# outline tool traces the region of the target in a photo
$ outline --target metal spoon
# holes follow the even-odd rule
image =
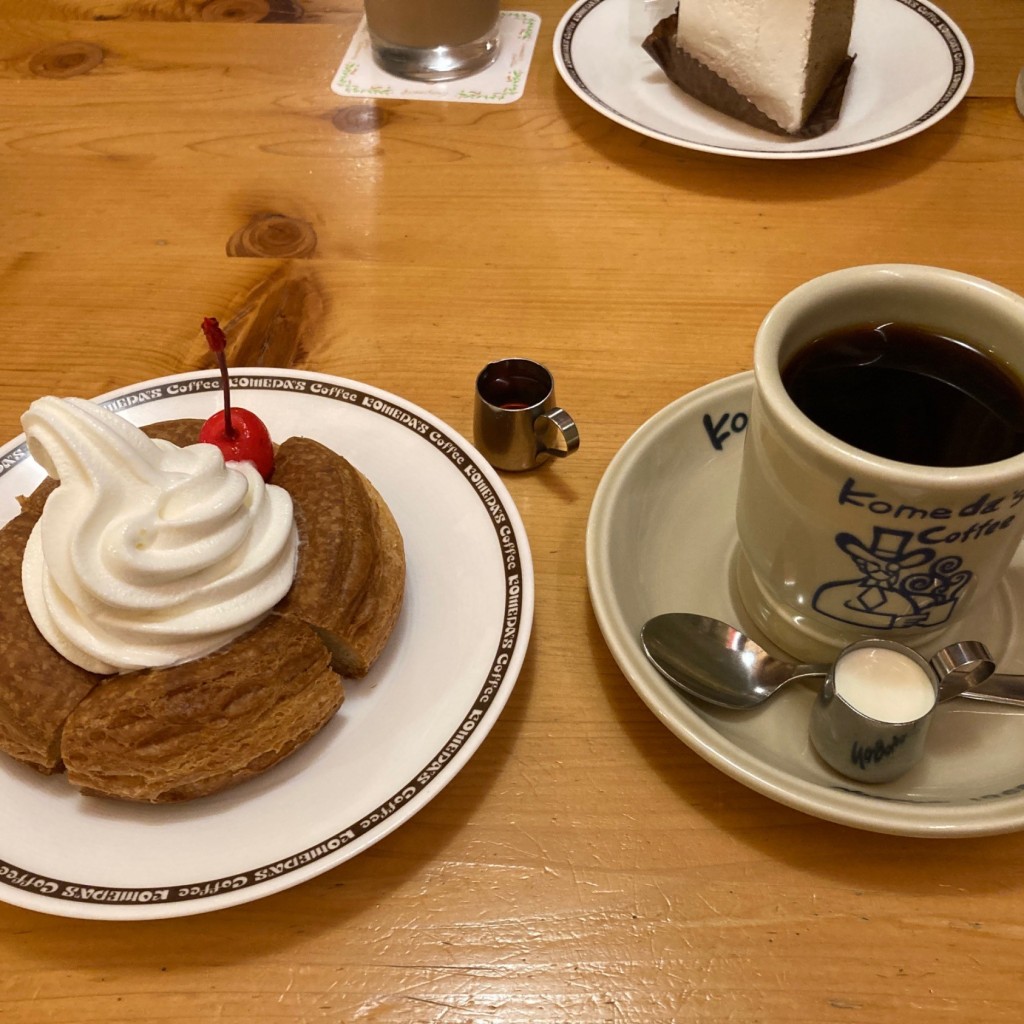
[[[828,665],[794,664],[775,659],[739,630],[717,619],[689,613],[668,613],[651,618],[642,628],[640,638],[647,657],[670,682],[684,693],[720,707],[739,709],[754,707],[771,697],[779,688],[796,679],[824,680],[829,670]]]
[[[647,657],[669,682],[686,695],[724,708],[747,709],[761,704],[787,683],[797,680],[823,681],[831,666],[824,664],[794,664],[774,658],[737,628],[710,617],[688,613],[668,613],[651,618],[641,629],[640,640]],[[931,661],[940,677],[939,701],[959,695],[977,700],[1024,706],[1024,676],[991,674],[994,665],[983,645],[976,642],[963,642],[946,647]]]

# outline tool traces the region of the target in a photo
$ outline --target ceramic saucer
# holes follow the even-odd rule
[[[926,758],[899,781],[878,785],[860,785],[832,771],[815,755],[807,736],[814,691],[794,685],[757,709],[737,713],[686,701],[648,663],[637,640],[640,627],[650,616],[670,611],[696,611],[742,626],[745,620],[730,586],[730,567],[736,546],[734,509],[743,439],[750,407],[753,374],[745,373],[706,386],[673,402],[636,431],[612,460],[595,494],[587,531],[587,572],[592,603],[605,640],[626,678],[655,715],[688,746],[729,776],[776,801],[818,817],[866,830],[910,836],[964,836],[1009,832],[1024,828],[1024,713],[1019,709],[958,699],[940,706],[930,732]],[[962,637],[983,640],[999,660],[1001,671],[1022,671],[1012,658],[1024,590],[1024,557],[1019,553],[1007,577],[988,605],[963,623]]]
[[[560,21],[554,36],[554,59],[560,75],[577,96],[602,115],[641,134],[688,149],[740,157],[766,159],[806,159],[844,155],[881,148],[924,131],[949,114],[966,95],[973,73],[973,55],[965,35],[941,10],[922,0],[857,0],[849,50],[856,56],[837,125],[816,139],[790,140],[746,125],[701,104],[673,86],[640,46],[647,27],[631,22],[633,0],[578,0]]]

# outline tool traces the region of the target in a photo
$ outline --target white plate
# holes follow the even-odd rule
[[[638,0],[580,0],[565,14],[554,34],[555,65],[570,88],[586,103],[614,121],[647,136],[689,149],[735,156],[768,159],[805,159],[856,153],[885,146],[921,132],[951,112],[965,96],[973,76],[973,58],[969,43],[957,26],[941,10],[921,0],[857,0],[849,52],[856,54],[838,123],[818,138],[792,141],[746,125],[698,102],[672,84],[641,47],[642,36],[630,31],[630,5]]]
[[[743,434],[749,412],[753,374],[746,373],[706,386],[676,401],[643,425],[613,458],[595,495],[587,532],[587,567],[591,598],[601,630],[618,665],[641,698],[673,733],[722,772],[768,797],[817,817],[872,831],[914,836],[965,836],[1015,831],[1024,827],[1024,713],[1019,709],[958,699],[939,706],[929,734],[926,758],[900,780],[876,786],[860,785],[832,771],[816,756],[807,738],[813,691],[793,685],[757,709],[735,713],[687,701],[646,661],[637,636],[647,618],[668,611],[697,611],[743,627],[746,623],[731,588],[731,566],[736,546],[734,511]],[[1024,592],[1024,555],[1018,554],[1005,581],[987,606],[963,623],[962,637],[983,640],[1007,671],[1016,671],[1008,651],[1020,633],[1020,609]]]
[[[226,792],[185,804],[149,807],[79,796],[61,776],[44,777],[0,754],[0,898],[23,907],[71,917],[134,919],[189,915],[243,903],[303,882],[361,853],[416,813],[464,766],[502,711],[522,666],[531,628],[534,599],[532,561],[523,524],[502,481],[469,444],[436,417],[386,392],[347,380],[302,371],[231,370],[236,403],[259,413],[276,439],[303,433],[344,454],[382,493],[403,532],[407,558],[407,593],[395,631],[381,658],[365,679],[346,684],[347,698],[336,718],[304,748],[266,773]],[[199,373],[155,380],[111,393],[99,399],[137,424],[175,417],[208,418],[219,406],[217,374]],[[20,438],[0,451],[0,521],[6,522],[17,511],[16,498],[43,477]]]

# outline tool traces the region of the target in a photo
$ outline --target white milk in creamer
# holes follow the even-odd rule
[[[861,714],[880,722],[903,723],[915,721],[931,712],[936,700],[935,689],[927,671],[916,662],[898,651],[880,647],[860,647],[845,654],[836,662],[833,674],[835,692],[849,705]]]

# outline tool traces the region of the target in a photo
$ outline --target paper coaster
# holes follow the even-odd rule
[[[345,96],[502,104],[512,103],[521,96],[524,90],[541,19],[538,15],[526,12],[502,11],[500,20],[498,56],[493,64],[474,75],[454,81],[434,83],[420,83],[394,76],[382,70],[374,63],[365,18],[361,22],[351,42],[331,85],[332,91]]]

